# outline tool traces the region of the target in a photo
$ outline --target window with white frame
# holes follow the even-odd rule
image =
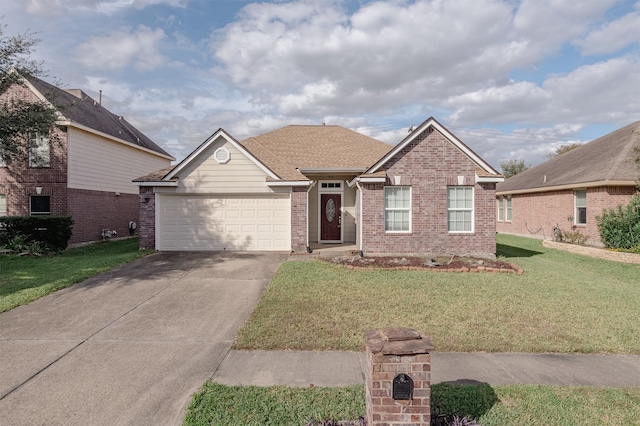
[[[453,186],[447,188],[448,229],[449,232],[473,232],[474,204],[474,196],[473,187],[469,186]]]
[[[506,219],[506,221],[511,221],[512,219],[512,200],[511,196],[505,196]]]
[[[50,215],[50,197],[41,195],[31,195],[30,198],[30,215],[34,216],[37,215]]]
[[[384,188],[384,208],[385,232],[411,232],[411,188],[408,186],[390,186]]]
[[[498,221],[504,221],[504,198],[503,196],[499,196],[498,199]]]
[[[0,194],[0,216],[6,216],[7,214],[7,203],[6,194]]]
[[[29,134],[29,167],[42,168],[50,167],[50,140],[48,136],[34,132]]]
[[[574,190],[575,209],[574,222],[579,225],[583,225],[587,223],[587,205],[586,190]]]

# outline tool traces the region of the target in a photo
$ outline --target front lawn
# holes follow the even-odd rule
[[[143,251],[139,250],[138,238],[115,241],[110,241],[67,250],[59,254],[39,257],[4,255],[0,255],[0,312],[4,312],[66,287],[113,268],[151,253],[149,250]]]
[[[238,333],[234,349],[295,350],[363,350],[364,332],[369,329],[399,326],[415,328],[432,336],[436,351],[624,353],[640,354],[640,335],[637,331],[640,320],[640,266],[595,259],[543,247],[540,240],[498,234],[498,256],[525,269],[524,275],[485,273],[451,273],[396,270],[353,270],[321,261],[286,262],[273,279],[249,321]]]
[[[484,426],[525,425],[627,425],[636,424],[640,415],[640,389],[611,389],[576,387],[530,386],[451,385],[446,384],[432,385],[432,397],[431,402],[436,414],[450,419],[454,415],[475,419]],[[329,420],[356,420],[365,413],[364,385],[341,388],[306,388],[226,386],[209,381],[195,396],[188,408],[184,425],[304,425],[310,421],[319,422]]]

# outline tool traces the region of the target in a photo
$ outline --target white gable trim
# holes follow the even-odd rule
[[[251,154],[239,143],[225,131],[221,128],[220,128],[173,169],[168,175],[163,178],[163,180],[170,180],[198,157],[213,143],[220,137],[224,138],[229,143],[237,149],[258,167],[268,176],[276,180],[280,180],[279,177],[270,170],[255,157]]]
[[[492,167],[478,156],[465,145],[455,136],[451,133],[443,126],[438,123],[433,117],[430,117],[416,129],[406,138],[369,169],[366,173],[375,173],[385,164],[406,146],[410,143],[430,126],[437,130],[455,146],[471,159],[479,166],[488,173],[494,174],[498,174]]]

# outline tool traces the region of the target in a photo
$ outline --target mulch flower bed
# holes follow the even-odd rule
[[[441,272],[481,272],[504,273],[514,273],[520,275],[524,272],[519,266],[505,261],[494,259],[485,259],[469,257],[457,257],[459,256],[430,258],[408,256],[404,257],[382,256],[361,257],[357,255],[347,255],[322,259],[331,263],[342,265],[347,268],[369,268],[411,270],[440,271]]]

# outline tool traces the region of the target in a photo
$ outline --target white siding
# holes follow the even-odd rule
[[[68,187],[77,189],[116,192],[132,194],[138,194],[138,187],[133,184],[132,180],[157,170],[170,166],[170,160],[152,154],[69,126],[68,131]]]
[[[214,142],[183,170],[179,174],[179,184],[176,193],[231,193],[235,194],[242,193],[269,193],[274,192],[266,184],[266,173],[225,139],[221,137]],[[219,164],[215,159],[213,154],[220,147],[226,148],[230,154],[230,160],[225,164]]]
[[[290,199],[288,194],[261,196],[247,196],[179,195],[159,194],[157,208],[157,249],[166,251],[188,250],[230,250],[289,251],[291,246],[290,239]]]

